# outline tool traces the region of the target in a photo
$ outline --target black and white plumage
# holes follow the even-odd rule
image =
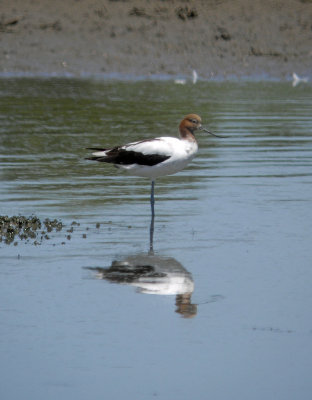
[[[111,163],[121,168],[130,169],[128,170],[134,169],[134,165],[147,166],[149,167],[154,166],[170,158],[170,155],[158,154],[151,149],[151,140],[142,140],[144,141],[135,142],[122,146],[118,146],[110,149],[94,148],[90,148],[90,150],[96,150],[92,157],[87,159],[97,161]],[[153,142],[159,141],[162,139],[158,138],[153,140]],[[152,154],[148,154],[149,150]]]
[[[152,182],[151,197],[152,218],[154,215],[154,182],[157,177],[174,174],[185,168],[198,151],[198,146],[194,134],[195,130],[202,130],[212,133],[201,127],[201,118],[195,114],[188,114],[181,122],[179,126],[180,138],[170,137],[158,137],[153,139],[134,142],[124,145],[108,149],[96,148],[89,148],[96,151],[92,153],[92,156],[86,159],[90,160],[114,164],[117,167],[125,170],[131,175],[150,178]]]
[[[160,176],[173,174],[181,170],[189,163],[196,153],[198,148],[196,141],[183,141],[177,138],[169,137],[161,137],[153,139],[135,142],[109,149],[97,149],[89,159],[101,162],[112,163],[117,167],[125,170],[132,175],[151,178],[153,180]]]

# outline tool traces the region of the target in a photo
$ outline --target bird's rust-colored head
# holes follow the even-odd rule
[[[202,121],[200,116],[196,114],[187,114],[183,119],[180,124],[180,128],[181,127],[185,128],[192,132],[202,127],[201,126]]]
[[[196,114],[187,114],[181,122],[179,126],[179,130],[180,132],[181,138],[192,141],[195,141],[194,134],[194,133],[197,129],[201,129],[202,125],[201,124],[202,121],[200,116]]]
[[[187,114],[181,122],[179,126],[179,129],[181,138],[187,140],[192,141],[196,141],[194,134],[195,130],[201,130],[206,132],[212,135],[213,136],[221,138],[225,138],[227,136],[223,136],[217,135],[213,133],[205,128],[202,127],[202,121],[200,116],[196,114]]]

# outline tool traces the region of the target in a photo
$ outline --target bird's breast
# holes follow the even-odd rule
[[[196,142],[192,142],[194,143],[189,143],[189,145],[186,150],[187,154],[195,154],[198,150],[198,146]]]

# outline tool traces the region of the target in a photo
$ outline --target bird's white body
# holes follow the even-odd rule
[[[181,122],[179,126],[180,138],[174,137],[159,137],[148,140],[143,140],[107,149],[103,148],[90,148],[97,151],[92,153],[92,156],[86,159],[112,164],[118,168],[122,169],[135,176],[146,177],[151,179],[151,201],[152,219],[151,226],[153,226],[154,214],[154,189],[155,179],[159,177],[174,174],[184,169],[193,158],[198,151],[198,147],[194,132],[197,130],[203,130],[215,136],[213,133],[202,127],[201,122],[201,118],[196,114],[188,114]]]
[[[161,176],[174,174],[186,167],[188,163],[192,160],[198,150],[198,146],[196,141],[183,140],[178,138],[170,137],[159,137],[154,139],[130,143],[120,147],[120,150],[137,153],[147,157],[154,155],[165,156],[169,158],[155,165],[144,165],[136,163],[128,164],[115,164],[118,168],[126,170],[131,175],[155,179]],[[101,151],[93,153],[93,156],[100,157],[106,157],[108,151]]]
[[[308,82],[308,78],[307,77],[303,77],[303,78],[298,76],[295,72],[292,76],[293,78],[292,86],[295,87],[300,83],[302,83],[300,82],[306,83]]]
[[[193,69],[192,74],[192,80],[193,84],[196,84],[198,79],[198,75],[195,69],[194,71]]]

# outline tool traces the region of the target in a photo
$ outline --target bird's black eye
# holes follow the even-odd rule
[[[189,119],[189,121],[195,124],[197,124],[197,120],[193,119]]]

